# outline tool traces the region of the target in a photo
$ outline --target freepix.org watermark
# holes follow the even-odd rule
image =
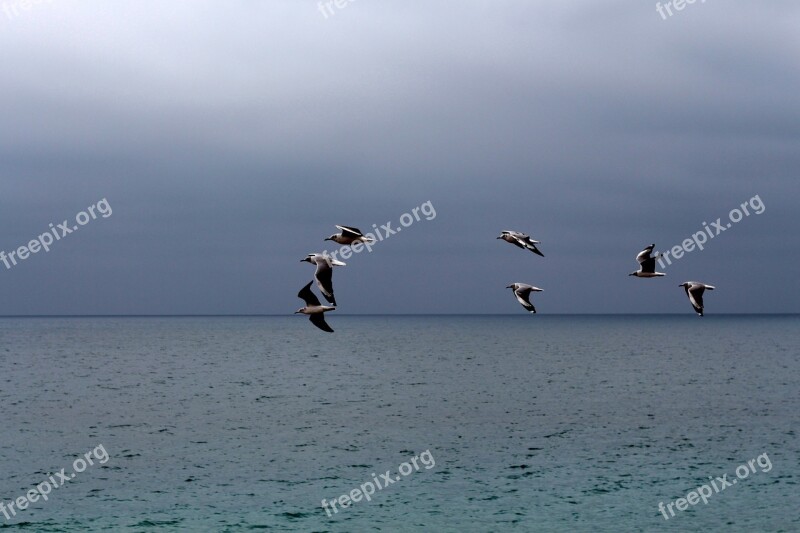
[[[3,2],[2,6],[2,10],[9,19],[13,19],[20,16],[21,12],[30,11],[34,6],[46,3],[51,4],[54,0],[16,0],[18,1]]]
[[[97,219],[99,214],[103,219],[112,216],[112,210],[106,198],[102,198],[97,204],[89,206],[86,210],[78,213],[75,217],[75,224],[70,226],[69,220],[65,220],[57,226],[50,222],[48,231],[33,239],[29,243],[7,253],[0,249],[0,260],[8,270],[17,265],[19,261],[23,261],[42,250],[49,253],[51,245],[77,230],[91,221]]]
[[[686,253],[692,252],[696,248],[700,250],[704,250],[704,245],[710,240],[731,228],[733,224],[740,222],[744,217],[748,216],[752,213],[759,215],[765,211],[765,205],[759,195],[755,196],[743,203],[737,208],[732,209],[728,215],[729,223],[723,223],[721,216],[709,226],[707,222],[703,222],[703,229],[695,233],[689,238],[685,239],[680,245],[676,245],[670,249],[662,253],[658,260],[659,266],[663,269],[667,265],[672,265],[672,260],[668,257],[671,253],[674,260],[678,260]]]
[[[658,2],[656,4],[656,10],[662,18],[662,20],[666,20],[674,15],[673,8],[677,12],[682,11],[688,5],[694,4],[697,0],[671,0],[664,3]],[[706,0],[700,0],[701,4],[706,2]]]
[[[344,259],[349,259],[353,253],[359,253],[365,248],[370,252],[377,243],[384,240],[410,226],[415,222],[422,220],[420,214],[424,216],[426,221],[430,221],[437,217],[435,208],[430,200],[400,216],[399,221],[400,227],[392,227],[392,222],[389,221],[382,225],[372,224],[373,232],[368,232],[364,234],[365,239],[346,246],[343,246],[333,252],[323,251],[322,255],[333,260]]]
[[[318,2],[318,9],[325,19],[336,14],[336,10],[334,10],[334,6],[338,10],[342,10],[346,8],[349,4],[354,2],[356,0],[322,0]]]
[[[64,468],[48,477],[48,479],[40,483],[23,495],[8,503],[0,501],[0,512],[4,515],[6,520],[10,520],[17,515],[17,511],[24,511],[31,503],[35,503],[41,499],[46,502],[53,489],[62,487],[67,482],[75,478],[78,473],[82,473],[90,466],[95,464],[93,458],[101,464],[107,463],[110,458],[102,443],[95,448],[74,460],[72,465],[73,473],[66,473]]]
[[[338,513],[337,504],[342,508],[347,508],[353,503],[357,503],[363,499],[370,501],[376,490],[381,490],[386,487],[399,481],[403,478],[420,469],[420,463],[428,470],[435,467],[435,460],[428,449],[419,455],[411,458],[409,462],[405,462],[398,466],[398,471],[399,475],[392,475],[392,471],[388,470],[379,476],[372,472],[372,481],[365,482],[361,486],[330,501],[322,498],[321,505],[329,517],[332,517],[331,508],[334,513]]]
[[[666,520],[676,516],[673,506],[679,511],[683,511],[687,509],[689,505],[693,506],[702,501],[705,506],[711,497],[734,485],[740,480],[744,480],[752,473],[756,473],[756,463],[762,473],[769,472],[772,468],[772,464],[766,452],[755,458],[750,460],[746,463],[738,466],[735,471],[736,479],[728,480],[728,474],[715,478],[709,475],[710,484],[705,484],[692,491],[688,492],[685,498],[679,498],[665,506],[663,501],[659,503],[658,508]],[[670,513],[668,517],[667,510]]]

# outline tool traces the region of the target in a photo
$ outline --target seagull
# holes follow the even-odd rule
[[[308,315],[311,322],[316,326],[326,332],[332,332],[334,331],[326,322],[324,318],[324,312],[335,310],[335,307],[321,305],[319,300],[311,290],[312,281],[302,288],[297,296],[305,301],[306,306],[296,311],[295,314],[303,314]]]
[[[352,227],[337,225],[335,226],[342,232],[340,233],[334,234],[324,240],[331,240],[342,245],[348,245],[360,242],[373,243],[374,239],[370,237],[366,237],[359,229]]]
[[[703,316],[703,294],[705,290],[715,290],[714,286],[709,285],[702,283],[689,281],[691,282],[685,282],[678,287],[684,287],[686,293],[692,306],[699,316]]]
[[[516,298],[525,309],[532,313],[536,313],[535,307],[530,303],[530,295],[531,291],[540,292],[544,290],[524,283],[514,283],[506,287],[513,289]]]
[[[651,244],[642,251],[636,256],[636,259],[639,264],[639,270],[629,274],[629,276],[633,276],[645,278],[660,277],[666,275],[663,273],[655,272],[656,264],[656,260],[663,255],[651,256],[653,250],[656,244]]]
[[[517,231],[503,230],[497,239],[501,239],[514,245],[528,250],[540,256],[544,257],[544,254],[540,252],[536,246],[540,242],[531,239],[529,235]]]
[[[300,262],[308,262],[316,265],[315,278],[317,286],[320,291],[328,302],[333,305],[337,305],[333,294],[332,277],[333,271],[332,267],[335,261],[324,255],[316,254],[310,254]],[[340,264],[345,264],[338,261],[336,262]]]

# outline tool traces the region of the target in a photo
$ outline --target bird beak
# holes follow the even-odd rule
[[[510,285],[505,288],[513,288],[513,285]]]

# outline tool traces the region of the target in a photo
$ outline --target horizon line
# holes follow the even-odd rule
[[[245,318],[268,317],[285,317],[294,316],[293,312],[280,314],[71,314],[67,315],[57,314],[49,315],[45,314],[37,315],[0,315],[0,318]],[[337,316],[371,317],[378,316],[463,316],[467,317],[506,316],[529,316],[522,313],[337,313]],[[536,313],[542,316],[688,316],[689,313],[680,312],[666,313]],[[800,312],[776,312],[772,313],[717,313],[705,316],[785,316],[800,315]]]

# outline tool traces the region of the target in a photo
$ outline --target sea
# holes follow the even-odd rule
[[[327,316],[335,334],[322,333],[303,316],[225,317],[86,317],[0,318],[0,529],[6,531],[159,531],[455,532],[800,531],[800,315],[526,315],[504,316]]]

